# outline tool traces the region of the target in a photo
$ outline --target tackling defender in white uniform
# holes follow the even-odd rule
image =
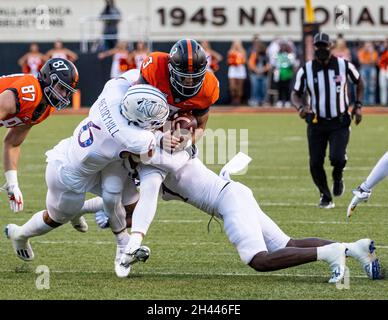
[[[371,195],[373,189],[377,184],[388,176],[388,152],[386,152],[379,160],[368,176],[366,180],[360,184],[357,188],[352,191],[353,195],[354,195],[348,207],[347,212],[347,217],[350,218],[359,203],[368,201]]]
[[[155,150],[155,135],[150,131],[161,127],[165,122],[169,113],[167,102],[163,94],[157,89],[148,85],[137,85],[129,88],[137,78],[132,79],[128,78],[119,78],[108,81],[99,97],[90,110],[89,117],[83,120],[76,128],[72,137],[63,140],[51,150],[47,152],[46,182],[48,187],[46,202],[46,209],[37,213],[21,227],[10,223],[6,228],[6,235],[12,242],[15,252],[19,258],[28,261],[35,258],[28,238],[44,234],[61,225],[77,217],[99,205],[98,201],[90,200],[85,203],[85,192],[91,192],[102,197],[104,210],[108,213],[112,229],[117,239],[117,258],[128,242],[129,238],[126,228],[124,205],[137,203],[138,195],[134,182],[128,178],[127,172],[122,165],[122,159],[134,154],[140,160],[168,170],[173,168],[164,166],[165,161],[161,160],[163,156],[159,150]],[[187,153],[182,152],[169,156],[175,159],[168,162],[178,165],[187,161],[189,157]]]
[[[132,217],[136,223],[132,223],[132,230],[145,235],[154,216],[156,208],[157,196],[160,190],[163,200],[179,200],[189,203],[211,215],[215,215],[223,220],[225,233],[236,248],[242,261],[258,271],[271,271],[320,260],[326,261],[330,266],[333,274],[328,282],[335,283],[341,280],[344,275],[346,255],[357,259],[370,279],[379,279],[381,275],[379,262],[375,254],[374,242],[369,239],[362,239],[353,243],[336,243],[332,241],[315,238],[291,239],[261,210],[250,189],[242,184],[230,180],[227,168],[232,167],[230,162],[222,173],[223,179],[210,170],[199,160],[195,158],[190,160],[180,169],[171,173],[146,165],[140,164],[137,169],[139,173],[141,184],[140,198]],[[130,255],[124,254],[121,260],[120,268],[125,269],[129,266],[133,259]],[[132,237],[125,252],[131,252],[141,244],[141,240],[131,245]],[[99,219],[99,225],[104,228],[103,212],[99,211],[96,215]]]

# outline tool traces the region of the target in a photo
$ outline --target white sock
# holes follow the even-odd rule
[[[85,201],[83,207],[81,208],[81,212],[84,213],[95,213],[98,211],[103,209],[103,201],[101,197],[95,197],[91,199]]]
[[[380,159],[373,169],[370,173],[365,182],[362,183],[361,186],[362,189],[369,192],[374,186],[386,177],[387,177],[388,173],[388,152],[386,152]]]
[[[22,227],[21,225],[20,236],[23,237],[28,238],[36,236],[42,235],[52,230],[53,228],[46,224],[43,219],[43,213],[47,210],[43,210],[39,212],[38,212],[31,217]]]
[[[127,231],[128,230],[125,230],[119,233],[120,234],[115,234],[116,238],[117,245],[121,246],[126,245],[128,244],[130,237]]]
[[[130,238],[128,244],[126,248],[126,252],[132,253],[135,250],[139,248],[141,244],[143,239],[143,235],[141,233],[137,232],[132,232],[130,236]]]
[[[319,247],[317,247],[317,260],[323,261],[327,261],[331,259],[332,257],[333,250],[333,246],[336,246],[337,244],[338,243],[333,243],[331,244]]]

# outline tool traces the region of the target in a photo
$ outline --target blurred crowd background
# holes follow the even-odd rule
[[[227,74],[228,96],[225,103],[235,106],[248,105],[252,107],[271,106],[278,108],[286,108],[291,107],[290,96],[296,72],[303,60],[303,52],[299,44],[287,39],[277,38],[270,42],[262,42],[258,34],[253,36],[252,42],[232,41],[227,51],[221,52],[212,49],[212,44],[208,41],[199,41],[207,53],[208,61],[208,68],[217,75],[222,74]],[[333,43],[332,54],[352,62],[360,72],[365,82],[363,105],[377,105],[388,106],[388,38],[384,41],[359,41],[348,43],[342,34],[338,34]],[[146,42],[141,41],[134,43],[111,40],[112,49],[107,45],[102,45],[93,54],[101,66],[109,64],[109,68],[97,68],[103,72],[102,77],[107,80],[134,68],[140,68],[141,64],[151,50]],[[63,43],[59,40],[54,43],[52,48],[43,53],[37,43],[31,43],[28,52],[14,61],[15,65],[19,65],[21,72],[37,74],[39,69],[48,58],[61,57],[67,58],[76,63],[79,57],[80,53],[64,47]],[[354,93],[351,86],[349,90],[351,101]],[[81,76],[86,77],[91,76],[82,74]]]
[[[209,41],[199,38],[195,38],[204,48],[208,57],[208,68],[220,79],[221,95],[217,104],[239,106],[287,108],[291,107],[290,96],[297,68],[303,63],[303,49],[300,41],[293,41],[285,36],[263,41],[260,33],[251,34],[251,41],[242,41],[237,37],[230,36],[230,41]],[[22,43],[0,43],[1,60],[0,73],[5,74],[20,72],[36,74],[45,61],[52,57],[66,57],[75,63],[80,72],[80,83],[82,94],[82,106],[89,106],[107,80],[133,68],[138,68],[151,50],[168,52],[175,41],[154,42],[149,39],[137,41],[127,41],[118,35],[120,23],[123,19],[123,12],[113,0],[106,0],[97,19],[103,25],[101,37],[92,43],[87,50],[83,50],[79,42],[61,41],[60,33],[56,42]],[[379,36],[377,41],[354,40],[350,41],[346,38],[346,33],[339,32],[331,36],[333,40],[332,54],[350,61],[358,68],[365,82],[365,89],[363,97],[363,104],[388,106],[388,35]],[[354,89],[349,87],[350,101],[354,100]]]

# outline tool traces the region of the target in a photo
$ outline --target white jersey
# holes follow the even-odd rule
[[[62,168],[61,176],[64,183],[73,189],[81,191],[87,191],[88,187],[96,183],[97,178],[95,174],[99,172],[111,162],[121,160],[123,152],[129,152],[133,154],[144,154],[153,150],[156,144],[155,137],[153,133],[128,124],[128,120],[121,115],[120,109],[121,101],[127,91],[131,85],[131,82],[125,79],[117,78],[107,82],[101,94],[91,108],[88,117],[82,121],[75,129],[72,137],[63,140],[51,150],[46,153],[48,162],[58,160],[62,163]]]
[[[180,200],[188,203],[210,214],[214,214],[218,216],[218,197],[223,188],[229,183],[220,177],[212,171],[207,168],[198,158],[195,158],[190,160],[182,167],[177,171],[173,171],[167,174],[166,172],[159,170],[160,174],[165,178],[161,189],[163,200]],[[141,166],[139,171],[140,181],[147,173],[158,171],[158,169],[148,166]]]
[[[225,180],[206,167],[199,159],[195,158],[189,161],[179,170],[166,175],[163,171],[144,165],[139,172],[141,180],[153,179],[158,172],[165,179],[161,187],[162,199],[167,200],[178,200],[186,202],[203,211],[222,219],[224,230],[230,241],[236,248],[243,262],[249,264],[258,252],[273,252],[285,247],[290,239],[260,208],[250,189],[240,183],[229,180]]]

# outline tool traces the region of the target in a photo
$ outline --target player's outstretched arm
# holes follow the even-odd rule
[[[140,167],[139,173],[141,182],[140,187],[140,196],[132,216],[132,220],[131,237],[125,251],[129,253],[133,252],[141,246],[142,239],[146,234],[155,216],[157,208],[157,204],[160,187],[164,179],[163,173],[156,170],[150,172],[144,175]]]
[[[198,128],[196,129],[195,130],[192,139],[192,143],[194,144],[201,139],[204,134],[204,130],[206,129],[206,125],[209,118],[209,112],[208,112],[203,115],[199,116],[196,116],[198,124]]]
[[[15,94],[13,91],[9,90],[4,90],[0,95],[0,120],[3,120],[10,115],[12,115],[16,113],[16,105]]]
[[[25,139],[31,127],[32,126],[26,125],[22,125],[22,126],[10,128],[7,133],[4,139],[3,148],[3,163],[6,180],[6,184],[2,187],[7,191],[9,198],[10,207],[13,212],[18,212],[23,210],[23,197],[20,189],[18,185],[17,173],[17,169],[20,156],[20,146]]]

